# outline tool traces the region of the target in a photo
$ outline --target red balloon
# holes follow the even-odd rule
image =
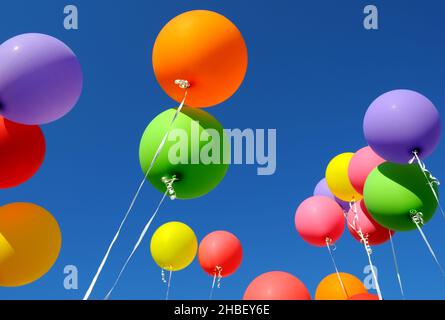
[[[44,135],[40,128],[34,125],[31,126],[14,123],[0,116],[0,189],[4,189],[14,187],[23,183],[32,177],[36,173],[43,162],[46,148]]]
[[[354,212],[353,208],[350,209],[347,216],[348,228],[350,232],[356,240],[360,242],[362,240],[357,231],[361,230],[363,234],[368,240],[369,245],[378,245],[384,243],[390,239],[390,232],[393,236],[394,232],[395,231],[391,231],[377,223],[368,212],[363,200],[360,200],[356,205],[357,213]],[[355,220],[354,218],[356,214],[357,214],[357,218]]]
[[[242,260],[242,247],[240,242],[236,236],[226,231],[216,231],[207,235],[201,242],[199,246],[198,255],[199,262],[204,271],[213,276],[220,274],[223,277],[227,277],[236,271],[240,265]]]
[[[243,300],[312,300],[309,292],[305,285],[297,278],[290,273],[278,271],[273,271],[271,272],[265,273],[259,276],[252,281],[245,292]]]
[[[348,300],[379,300],[379,297],[376,295],[368,293],[363,293],[365,294],[360,294],[349,297]]]

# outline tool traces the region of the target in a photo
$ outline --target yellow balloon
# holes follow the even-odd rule
[[[198,246],[198,242],[195,234],[191,228],[185,224],[180,222],[170,222],[163,225],[156,230],[152,237],[150,246],[151,254],[158,266],[165,270],[172,271],[177,271],[186,268],[194,259],[197,253]]]
[[[57,222],[49,212],[42,208],[34,204],[28,203],[13,203],[0,207],[0,286],[9,287],[15,287],[25,285],[35,281],[48,272],[56,261],[60,251],[61,245],[61,233]]]
[[[350,182],[348,174],[348,169],[350,161],[354,154],[355,153],[343,153],[333,158],[328,165],[325,176],[326,177],[326,181],[331,192],[338,198],[344,201],[356,201],[361,200],[363,196],[357,192]]]

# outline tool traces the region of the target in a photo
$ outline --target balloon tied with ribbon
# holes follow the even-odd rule
[[[189,81],[185,80],[178,79],[173,82],[180,87],[182,89],[189,89],[191,85],[190,85]]]
[[[179,179],[175,176],[177,175],[174,175],[170,178],[166,177],[162,177],[161,180],[165,185],[166,187],[167,192],[171,200],[175,200],[176,198],[176,193],[173,187],[174,182],[178,181]]]
[[[222,274],[222,267],[218,266],[216,266],[215,270],[214,281],[215,283],[215,279],[217,283],[217,287],[219,290],[221,286]]]

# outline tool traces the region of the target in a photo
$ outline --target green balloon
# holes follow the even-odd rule
[[[205,195],[217,186],[223,179],[227,171],[230,158],[230,148],[221,124],[207,112],[199,109],[183,107],[170,129],[171,122],[177,109],[169,109],[158,115],[147,127],[141,139],[139,152],[140,164],[145,175],[165,135],[170,128],[168,137],[158,157],[148,175],[148,179],[153,186],[162,193],[166,192],[167,188],[163,178],[171,179],[175,176],[178,180],[173,183],[173,188],[178,199],[191,199]]]
[[[418,164],[407,164],[407,165],[385,162],[371,172],[366,181],[364,188],[364,200],[366,207],[374,219],[383,226],[389,229],[397,231],[409,231],[417,228],[412,219],[412,215],[416,213],[422,213],[424,223],[428,222],[435,213],[438,203],[424,174]],[[434,185],[435,190],[437,195],[437,187]]]

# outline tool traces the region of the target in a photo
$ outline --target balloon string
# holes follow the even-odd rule
[[[169,300],[169,296],[171,284],[172,274],[172,268],[170,268],[169,276],[167,285],[166,296],[165,300]]]
[[[351,202],[351,207],[354,211],[354,218],[352,224],[349,224],[351,228],[355,231],[360,238],[365,250],[367,255],[369,264],[371,268],[371,272],[376,286],[376,290],[379,298],[379,300],[384,300],[383,299],[376,272],[375,271],[371,256],[372,252],[372,248],[369,244],[368,235],[365,235],[362,231],[359,222],[359,217],[355,201],[353,204]]]
[[[423,214],[420,212],[415,211],[417,210],[411,210],[411,216],[412,220],[415,224],[423,240],[427,246],[430,253],[435,261],[443,276],[445,276],[445,273],[433,249],[428,240],[421,227],[424,225]]]
[[[399,270],[399,268],[396,253],[396,252],[392,236],[391,230],[388,230],[389,234],[392,251],[393,259],[396,272],[399,286],[400,288],[401,294],[404,300],[405,300],[404,290],[403,287]]]
[[[435,189],[434,190],[434,185],[440,186],[440,182],[437,178],[433,176],[429,170],[427,170],[425,163],[421,160],[416,149],[413,152],[413,157],[409,162],[409,164],[411,164],[415,161],[417,162],[434,196],[437,202],[442,215],[445,219],[445,212],[440,202],[439,197]]]
[[[349,296],[347,292],[341,277],[335,260],[332,251],[336,249],[331,249],[332,244],[332,240],[330,238],[326,238],[326,245],[330,256],[336,273],[341,286],[346,298],[350,297]]]
[[[209,300],[212,300],[215,284],[216,282],[217,274],[215,271],[214,274],[211,288],[209,296]]]
[[[215,284],[219,290],[221,286],[222,272],[222,267],[218,266],[216,266],[213,278],[212,285],[209,297],[209,300],[212,300]]]
[[[165,277],[165,270],[163,269],[161,269],[161,280],[163,283],[167,283],[167,281]]]
[[[369,264],[371,268],[371,272],[373,276],[375,282],[377,294],[378,294],[379,300],[383,300],[383,299],[377,276],[374,267],[371,257],[371,250],[368,250],[369,244],[365,244],[364,243],[365,250],[367,254]],[[366,242],[367,243],[367,239]]]
[[[82,300],[88,300],[105,265],[112,249],[115,244],[126,221],[129,216],[140,193],[154,164],[163,148],[169,133],[173,125],[185,104],[186,99],[187,95],[187,90],[185,90],[184,97],[181,103],[177,109],[171,121],[168,129],[151,162],[149,167],[146,172],[144,177],[139,185],[138,189],[134,195],[130,204],[119,226],[117,231],[112,240],[88,288]],[[186,81],[187,85],[189,83]]]
[[[125,262],[118,275],[112,287],[107,294],[104,300],[108,300],[112,292],[113,292],[119,281],[128,264],[140,245],[146,234],[152,222],[156,216],[168,193],[168,191],[167,190],[164,194],[155,211],[145,226],[141,234],[140,235],[138,240],[133,248],[133,249]]]

